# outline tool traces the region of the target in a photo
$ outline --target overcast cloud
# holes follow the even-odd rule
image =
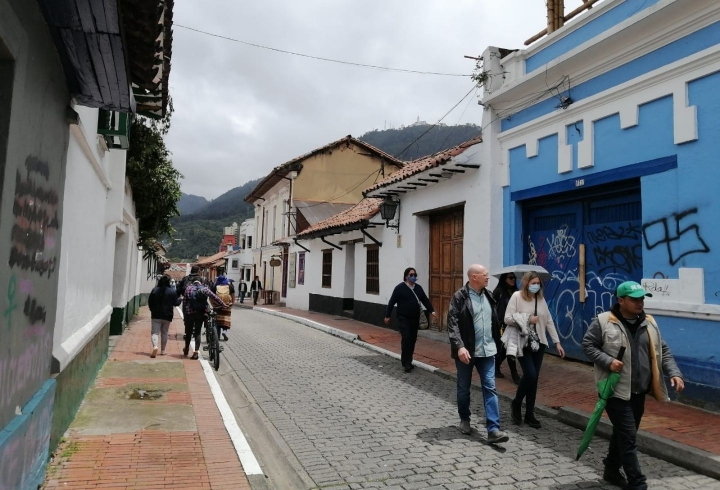
[[[370,130],[412,123],[418,118],[434,123],[473,87],[469,78],[394,73],[323,62],[250,47],[175,27],[170,88],[175,108],[168,144],[176,167],[183,173],[182,191],[212,199],[230,189],[267,174],[270,169],[308,151],[349,134],[357,137]],[[452,73],[471,73],[475,63],[462,55],[479,56],[488,45],[521,49],[524,41],[545,27],[545,0],[210,0],[176,0],[173,22],[245,41],[318,56],[384,66]],[[472,101],[460,122],[481,124],[482,108]],[[442,122],[454,125],[466,107],[464,102]],[[581,0],[566,0],[566,13],[580,5]]]

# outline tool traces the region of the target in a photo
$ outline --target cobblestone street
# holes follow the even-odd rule
[[[546,488],[559,489],[592,488],[615,488],[601,481],[602,459],[607,448],[606,440],[598,439],[578,463],[573,460],[582,432],[543,417],[541,430],[511,425],[508,404],[501,401],[502,428],[510,433],[510,441],[500,446],[486,445],[481,393],[474,389],[472,394],[473,434],[464,437],[456,428],[458,421],[454,382],[418,369],[406,375],[398,361],[294,322],[250,310],[237,310],[233,310],[233,327],[224,352],[228,361],[319,488],[346,489],[378,488],[409,489],[454,489],[477,488],[506,489]],[[651,488],[681,489],[700,488],[720,488],[720,482],[642,454],[641,461]]]

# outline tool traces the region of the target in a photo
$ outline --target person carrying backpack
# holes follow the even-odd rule
[[[224,267],[218,267],[218,276],[212,288],[218,297],[226,304],[233,305],[235,298],[235,290],[231,280],[227,278]],[[228,340],[227,332],[231,326],[231,307],[224,307],[212,300],[211,302],[217,313],[216,320],[218,328],[222,330],[222,337],[224,341]]]
[[[183,291],[183,307],[185,331],[185,346],[182,353],[186,356],[189,354],[190,342],[193,337],[195,340],[195,348],[191,359],[198,359],[201,340],[201,332],[205,317],[205,313],[208,305],[206,301],[210,298],[227,308],[231,306],[226,304],[214,293],[206,286],[202,283],[200,278],[197,274],[193,274],[191,269],[191,275],[186,278],[185,285],[181,284]]]

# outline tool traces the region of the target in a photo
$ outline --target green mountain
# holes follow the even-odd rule
[[[402,160],[408,161],[418,159],[458,145],[475,137],[481,133],[481,127],[473,124],[453,126],[440,125],[433,127],[427,124],[417,124],[397,129],[379,130],[370,131],[358,138]]]
[[[209,201],[205,198],[200,196],[192,195],[181,193],[181,197],[177,204],[178,209],[181,215],[185,215],[190,214],[206,206]]]
[[[181,216],[174,218],[172,222],[176,232],[173,239],[164,241],[168,246],[168,257],[184,261],[194,261],[198,255],[207,256],[218,252],[224,228],[235,222],[239,224],[254,215],[252,206],[243,200],[261,179],[257,179],[232,189],[201,207],[192,208],[188,211],[183,204],[181,208]],[[471,124],[452,126],[439,125],[434,127],[422,123],[395,129],[369,131],[358,138],[402,160],[414,160],[452,147],[471,139],[480,134],[482,128]],[[192,198],[198,196],[186,196]]]

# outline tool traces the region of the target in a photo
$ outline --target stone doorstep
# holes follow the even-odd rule
[[[637,438],[638,448],[643,452],[649,455],[687,469],[720,480],[720,456],[651,433],[640,428]],[[337,328],[323,325],[319,322],[269,308],[254,308],[261,312],[285,318],[339,337],[364,347],[391,357],[399,357],[397,353],[369,344],[360,340],[358,336],[344,332],[339,333]],[[542,405],[536,403],[536,411],[541,415],[582,430],[586,428],[591,414],[586,412],[568,407],[560,407],[556,409]],[[415,362],[417,367],[455,382],[457,381],[456,374],[427,364]],[[599,423],[596,435],[609,440],[612,433],[612,424],[603,418]],[[498,396],[507,402],[511,401],[514,397],[498,391]],[[473,380],[472,386],[477,390],[481,390],[479,383]],[[419,335],[424,337],[433,339],[428,335]]]

